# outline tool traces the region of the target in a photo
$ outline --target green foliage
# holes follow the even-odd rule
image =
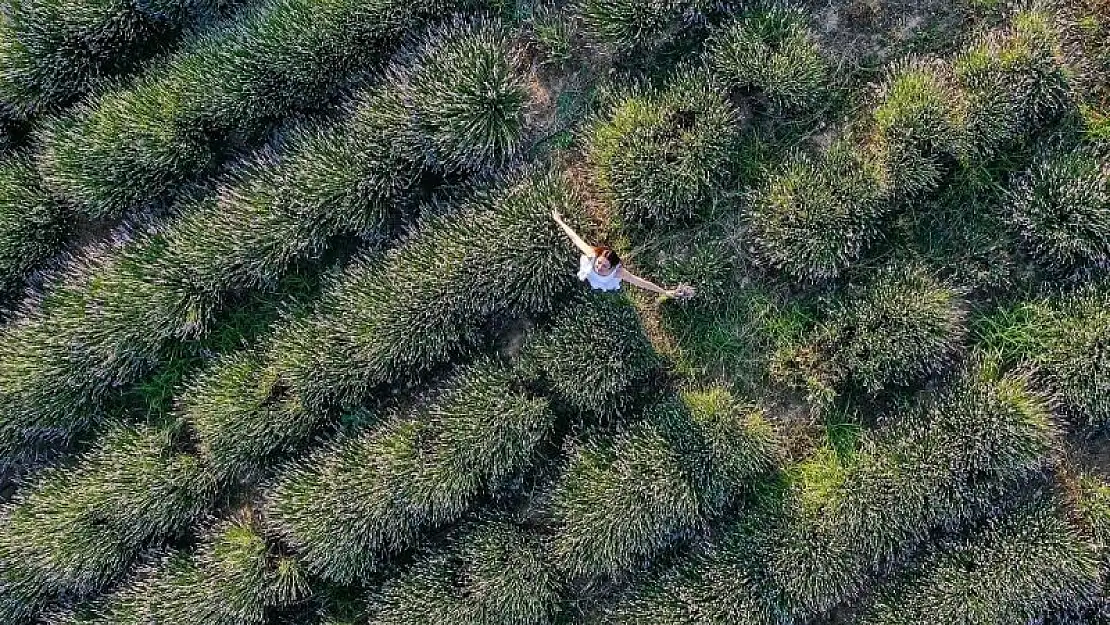
[[[292,605],[308,595],[308,584],[300,564],[271,545],[254,519],[246,514],[219,525],[204,540],[195,554],[176,552],[143,569],[136,580],[119,591],[96,601],[82,612],[61,620],[66,625],[145,625],[152,623],[183,625],[265,625],[272,610]]]
[[[72,226],[67,220],[70,216],[54,201],[43,187],[31,160],[23,155],[13,155],[0,160],[0,301],[16,294],[33,271],[40,268],[45,261],[59,252]]]
[[[535,538],[511,523],[499,520],[468,524],[453,533],[447,546],[419,557],[416,563],[372,594],[368,611],[368,625],[407,625],[415,623],[426,625],[538,625],[551,622],[560,598],[561,586]]]
[[[789,159],[782,169],[752,195],[746,236],[758,262],[800,282],[819,282],[836,278],[882,236],[881,221],[889,209],[887,198],[888,183],[884,169],[877,163],[871,162],[847,145],[837,144],[819,158],[798,154]]]
[[[15,135],[17,131],[18,123],[10,118],[7,114],[0,112],[0,155],[3,155],[14,146],[17,141]]]
[[[807,28],[804,14],[798,9],[773,6],[768,9],[754,11],[722,28],[714,37],[708,53],[708,63],[725,84],[735,89],[759,91],[778,109],[801,109],[811,106],[827,92],[828,68],[812,35]]]
[[[1037,262],[1051,269],[1066,270],[1081,267],[1110,267],[1110,174],[1099,155],[1088,149],[1073,148],[1043,156],[1024,174],[1012,182],[1004,209],[1004,218]]]
[[[1054,399],[1060,413],[1076,425],[1101,427],[1110,424],[1110,387],[1106,386],[1110,362],[1105,347],[1110,331],[1110,300],[1104,287],[1088,286],[1072,293],[1041,298],[1013,305],[977,321],[977,342],[1005,363],[1032,369],[1034,377],[1043,391]]]
[[[698,471],[708,476],[715,474],[715,478],[702,478],[706,483],[719,478],[729,492],[722,491],[723,498],[728,499],[751,482],[754,476],[771,471],[778,463],[782,454],[778,437],[761,408],[740,403],[730,391],[722,387],[713,387],[706,390],[683,392],[680,397],[701,437],[699,457],[695,465]]]
[[[1041,318],[1034,328],[1035,343],[1028,356],[1039,380],[1060,404],[1065,414],[1074,422],[1085,425],[1104,426],[1110,424],[1110,353],[1106,347],[1110,334],[1110,299],[1105,292],[1094,288],[1088,288],[1076,294],[1064,297]]]
[[[1099,547],[1102,560],[1106,565],[1110,565],[1110,486],[1103,479],[1090,474],[1081,474],[1078,480],[1079,485],[1076,506],[1079,518]]]
[[[189,25],[218,15],[223,4],[220,0],[188,0],[184,2],[129,2],[121,0],[51,0],[32,2],[9,0],[0,12],[0,110],[19,118],[24,118],[70,103],[88,92],[104,78],[134,70],[144,59],[157,51]]]
[[[542,5],[534,7],[528,23],[531,28],[531,40],[539,50],[541,57],[539,61],[542,65],[553,68],[565,68],[575,61],[575,26],[566,12],[558,10],[551,5]]]
[[[268,494],[266,507],[270,525],[292,546],[310,571],[328,580],[348,584],[362,580],[382,567],[391,556],[414,545],[424,532],[459,519],[481,496],[500,490],[508,478],[529,466],[535,448],[551,430],[554,420],[545,401],[530,398],[514,390],[511,373],[495,363],[480,362],[459,375],[442,395],[409,416],[395,418],[366,434],[334,443],[308,460],[292,465]]]
[[[91,596],[125,574],[143,550],[186,531],[211,503],[215,487],[196,458],[176,450],[172,431],[123,427],[107,435],[98,447],[85,455],[75,469],[49,469],[23,491],[0,514],[4,521],[0,528],[0,615],[7,624],[27,622],[48,603],[62,598]]]
[[[1058,36],[1054,29],[1052,16],[1042,12],[1028,11],[1016,15],[1010,28],[991,32],[978,44],[958,58],[954,65],[957,81],[966,95],[968,103],[967,123],[971,150],[982,157],[993,156],[1046,121],[1059,115],[1073,104],[1069,79],[1060,59]]]
[[[318,258],[339,234],[357,234],[375,242],[388,236],[396,223],[415,212],[416,187],[420,179],[420,150],[404,137],[411,134],[411,120],[400,93],[387,84],[370,89],[356,97],[354,115],[338,128],[307,128],[294,132],[282,154],[266,151],[233,172],[214,196],[205,197],[181,209],[181,216],[163,231],[167,250],[143,268],[152,282],[157,282],[161,296],[146,305],[158,311],[150,319],[160,324],[149,329],[156,336],[195,336],[208,332],[223,300],[238,292],[271,286],[300,261]]]
[[[673,223],[710,210],[724,199],[725,183],[729,175],[729,159],[738,129],[738,113],[713,81],[703,76],[681,79],[664,90],[648,90],[617,102],[605,119],[590,131],[588,152],[599,185],[616,208],[625,226],[631,228],[654,223]]]
[[[510,33],[497,22],[479,21],[468,27],[455,27],[440,35],[433,35],[424,59],[417,66],[409,80],[407,99],[411,105],[422,144],[432,167],[448,171],[482,171],[500,167],[512,159],[522,146],[525,132],[525,106],[530,96],[518,67],[522,62],[510,39]]]
[[[994,509],[995,503],[1043,471],[1056,445],[1048,405],[1018,377],[999,377],[987,368],[969,370],[952,387],[925,395],[885,433],[864,444],[850,461],[827,456],[818,461],[842,466],[842,471],[817,471],[834,477],[830,482],[804,482],[798,485],[797,496],[809,518],[787,547],[775,553],[775,573],[806,610],[822,612],[856,591],[865,580],[866,573],[894,560],[909,547],[927,539],[933,530],[957,528]],[[825,560],[818,554],[823,549],[831,550]]]
[[[262,459],[275,452],[288,452],[295,448],[294,443],[307,440],[318,425],[319,417],[311,413],[301,404],[288,398],[289,390],[272,367],[263,362],[263,356],[254,351],[247,350],[227,355],[208,367],[182,391],[177,413],[186,416],[198,439],[199,451],[210,471],[222,482],[228,483],[235,478],[245,478],[265,469]]]
[[[662,0],[647,2],[636,0],[579,0],[575,6],[584,31],[587,37],[619,55],[631,55],[635,53],[652,52],[675,41],[686,31],[705,22],[708,18],[722,3],[717,0]]]
[[[424,152],[414,144],[412,114],[393,84],[371,89],[357,98],[357,108],[349,121],[338,128],[297,130],[280,156],[267,152],[234,171],[217,194],[184,206],[182,216],[159,230],[108,254],[98,254],[50,295],[43,311],[11,331],[0,350],[6,357],[0,369],[0,452],[16,457],[27,456],[28,444],[63,442],[101,419],[102,397],[121,385],[132,383],[168,357],[176,341],[209,335],[227,301],[252,290],[272,288],[294,268],[321,255],[339,234],[356,234],[377,242],[392,235],[397,222],[414,212]],[[482,30],[475,34],[468,28],[447,32],[414,63],[440,48],[473,40],[481,43],[494,36]],[[432,263],[434,252],[421,262]],[[222,420],[240,413],[222,414]]]
[[[945,63],[918,61],[896,67],[880,87],[878,105],[873,114],[875,125],[873,148],[880,156],[890,177],[893,188],[903,193],[912,194],[934,190],[956,161],[964,156],[967,148],[966,103],[951,74],[951,70]]]
[[[826,403],[840,392],[854,387],[873,394],[892,386],[910,386],[946,371],[962,353],[966,330],[964,305],[954,288],[938,281],[923,267],[895,265],[882,269],[863,284],[849,286],[843,294],[827,304],[822,321],[802,338],[801,345],[781,349],[772,364],[772,374],[780,380],[806,390],[812,400]]]
[[[155,289],[138,268],[146,255],[157,255],[161,248],[158,240],[145,239],[133,246],[129,253],[112,257],[92,252],[59,287],[47,293],[39,309],[0,331],[0,465],[33,461],[39,453],[50,446],[56,450],[68,445],[73,438],[107,417],[105,401],[119,385],[134,380],[150,369],[158,354],[147,333],[146,306]]]
[[[571,285],[574,260],[562,234],[548,216],[554,208],[568,215],[576,210],[563,180],[542,173],[478,195],[447,216],[427,218],[406,243],[375,262],[356,263],[318,303],[316,315],[281,327],[257,361],[234,360],[209,378],[213,389],[197,388],[192,393],[212,397],[186,407],[181,416],[203,434],[200,444],[209,461],[231,473],[264,464],[269,453],[304,443],[304,434],[326,419],[333,408],[357,408],[373,390],[410,383],[487,341],[489,324],[507,318],[549,312]],[[221,410],[222,397],[234,397],[235,410]],[[239,431],[253,431],[250,442],[240,440]]]
[[[786,143],[823,142],[775,122],[740,138],[740,102],[781,114],[821,107],[830,74],[800,11],[761,7],[704,42],[693,38],[735,3],[712,0],[550,2],[552,62],[579,41],[568,24],[624,58],[597,57],[575,75],[526,74],[522,38],[495,20],[450,17],[473,0],[265,0],[153,62],[132,84],[104,91],[38,130],[36,162],[18,154],[0,163],[0,271],[27,276],[71,232],[84,236],[132,208],[151,214],[182,197],[172,216],[136,238],[95,246],[0,332],[0,481],[26,470],[145,399],[176,418],[169,429],[118,427],[77,462],[1,491],[0,619],[10,623],[254,625],[312,622],[526,625],[578,621],[581,607],[619,595],[597,615],[607,625],[795,625],[829,620],[831,609],[860,599],[874,623],[1031,621],[1084,604],[1097,585],[1094,557],[1106,557],[1106,490],[1081,482],[1074,516],[1098,543],[1087,546],[1054,507],[991,520],[1058,465],[1055,415],[1086,425],[1110,424],[1107,297],[1093,289],[1032,302],[980,325],[992,359],[942,378],[963,352],[965,283],[1011,286],[1033,274],[1002,225],[1006,217],[1042,265],[1080,280],[1110,266],[1101,225],[1105,177],[1094,150],[1046,158],[1014,182],[1005,214],[991,205],[1039,132],[1070,107],[1071,76],[1047,17],[1028,12],[951,64],[916,61],[895,66],[878,88],[875,111],[852,117],[820,157],[781,152]],[[666,232],[675,242],[653,265],[634,244],[641,268],[661,283],[692,282],[701,297],[639,314],[620,297],[574,294],[574,254],[549,212],[581,213],[569,180],[533,171],[484,187],[527,156],[534,118],[558,133],[542,149],[582,176],[563,142],[580,111],[597,106],[602,117],[585,130],[585,164],[604,201],[592,215],[617,237],[712,216],[713,228]],[[689,373],[712,359],[703,376],[765,394],[770,355],[780,348],[777,373],[821,395],[863,400],[879,430],[863,429],[849,400],[825,427],[828,443],[785,472],[771,418],[721,388],[668,396],[641,314]],[[388,45],[431,18],[445,22],[398,55],[384,77],[352,100],[344,122],[290,120],[268,147],[233,164],[208,197],[204,179],[261,141],[281,120],[318,109],[376,67]],[[265,342],[244,348],[236,323],[262,331],[273,319],[252,307],[333,259],[335,247],[364,253],[306,313],[295,303]],[[891,267],[871,278],[855,264],[886,236],[892,257],[924,255],[934,269]],[[805,454],[822,425],[796,420],[789,395],[774,419],[792,430],[791,452]],[[102,24],[110,11],[153,15],[194,6],[83,0]],[[1,0],[0,34],[14,15],[79,6],[72,0]],[[209,534],[204,516],[247,501],[259,501],[265,515],[222,523]],[[846,284],[827,302],[750,270],[752,262],[806,288],[838,279]],[[924,554],[907,576],[870,599],[868,584]],[[524,19],[533,3],[497,0],[504,19]],[[521,355],[514,366],[477,357],[496,345]],[[856,16],[821,38],[835,45],[864,24]],[[881,392],[927,381],[936,386],[912,398]],[[892,213],[936,190],[946,194],[922,210]],[[986,519],[989,540],[951,537]],[[430,393],[420,389],[459,363],[465,367]],[[324,447],[274,473],[274,465],[321,442]],[[4,96],[6,66],[0,70],[0,120],[13,117]],[[82,65],[93,83],[103,78],[94,55]],[[996,258],[1002,266],[986,280],[972,274]],[[72,10],[55,18],[63,31],[83,17]],[[847,76],[852,87],[874,74],[866,67]],[[117,34],[152,43],[158,37],[136,30]],[[513,520],[478,509],[509,505]],[[417,212],[421,221],[383,253]],[[116,587],[140,560],[139,576]],[[744,199],[738,183],[759,187]]]
[[[696,284],[697,297],[688,301],[666,301],[660,308],[662,327],[674,348],[668,355],[678,373],[702,383],[727,380],[731,387],[746,395],[757,396],[767,388],[769,357],[778,346],[793,339],[810,324],[802,300],[790,297],[788,292],[767,281],[752,279],[739,241],[733,234],[735,218],[726,217],[720,221],[654,236],[636,251],[637,266],[659,284]]]
[[[708,224],[699,224],[692,228],[672,231],[665,236],[654,236],[646,242],[648,247],[637,250],[637,265],[661,284],[673,285],[689,284],[698,286],[696,300],[682,302],[672,302],[679,305],[664,307],[667,313],[691,308],[712,309],[728,302],[737,292],[740,281],[737,277],[738,262],[737,251],[727,232]]]
[[[668,398],[647,409],[644,419],[625,428],[611,440],[585,446],[573,458],[553,494],[553,512],[559,529],[552,546],[560,567],[569,577],[622,576],[650,560],[676,541],[688,539],[721,514],[750,480],[774,467],[776,456],[774,438],[761,410],[739,404],[722,388],[681,398]]]
[[[907,572],[881,587],[878,593],[866,603],[858,622],[864,625],[916,625],[923,622],[941,625],[972,623],[1022,623],[1039,622],[1048,615],[1075,614],[1090,602],[1100,586],[1100,577],[1093,548],[1069,522],[1058,504],[1037,503],[1028,505],[965,536],[942,541],[925,557]]]
[[[41,134],[43,168],[48,182],[64,197],[95,217],[112,217],[149,202],[170,198],[189,181],[208,174],[235,144],[261,134],[274,119],[321,104],[357,70],[376,60],[385,45],[429,16],[438,15],[467,4],[469,0],[351,0],[323,3],[306,0],[269,0],[258,7],[242,11],[231,23],[198,36],[191,45],[158,65],[126,89],[107,92],[80,106],[74,113],[51,122]]]
[[[553,310],[557,296],[566,293],[574,277],[567,269],[575,265],[564,236],[549,218],[555,208],[566,214],[578,211],[564,181],[555,175],[535,174],[493,189],[484,190],[447,215],[425,219],[406,243],[390,252],[382,261],[356,265],[318,305],[319,314],[278,337],[275,353],[283,372],[307,406],[356,403],[372,387],[408,381],[443,364],[484,341],[488,322]]]
[[[591,293],[583,298],[571,302],[560,312],[551,328],[536,333],[527,340],[521,358],[552,388],[553,394],[566,404],[588,415],[604,418],[620,415],[632,404],[638,389],[652,373],[659,369],[661,362],[644,332],[635,309],[628,300],[619,295]]]
[[[821,453],[796,469],[791,481],[763,491],[745,516],[731,523],[708,550],[626,592],[602,612],[599,623],[806,623],[859,592],[868,577],[941,530],[953,530],[994,511],[1000,497],[1008,495],[1044,470],[1055,445],[1048,407],[1017,377],[1000,377],[988,368],[970,370],[950,388],[924,394],[888,431],[859,441],[858,450],[850,459]]]

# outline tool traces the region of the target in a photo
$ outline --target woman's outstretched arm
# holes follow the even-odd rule
[[[594,255],[594,248],[590,246],[571,228],[565,223],[557,210],[553,210],[551,216],[567,235],[578,249],[585,255],[590,256]]]
[[[657,293],[665,296],[674,297],[682,299],[686,298],[693,297],[695,293],[693,288],[688,286],[680,286],[679,288],[668,290],[648,280],[639,277],[629,271],[623,267],[620,267],[621,279],[637,287]]]
[[[674,295],[674,292],[665,289],[648,280],[641,278],[630,272],[621,266],[621,279],[640,288],[658,293],[662,295]]]

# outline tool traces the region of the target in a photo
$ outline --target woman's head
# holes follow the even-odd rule
[[[599,275],[606,276],[610,275],[621,263],[620,257],[610,248],[604,246],[594,248],[595,254],[594,269]]]

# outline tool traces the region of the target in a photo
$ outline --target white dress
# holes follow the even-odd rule
[[[580,267],[577,275],[580,280],[588,282],[593,289],[605,291],[615,291],[620,289],[621,285],[619,266],[615,267],[609,275],[605,276],[599,274],[595,271],[594,264],[596,257],[592,256],[582,255],[580,258]]]

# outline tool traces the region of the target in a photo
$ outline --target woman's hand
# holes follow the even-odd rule
[[[667,292],[669,296],[679,300],[684,300],[692,298],[696,295],[696,291],[693,286],[685,285],[680,285],[673,289]]]

